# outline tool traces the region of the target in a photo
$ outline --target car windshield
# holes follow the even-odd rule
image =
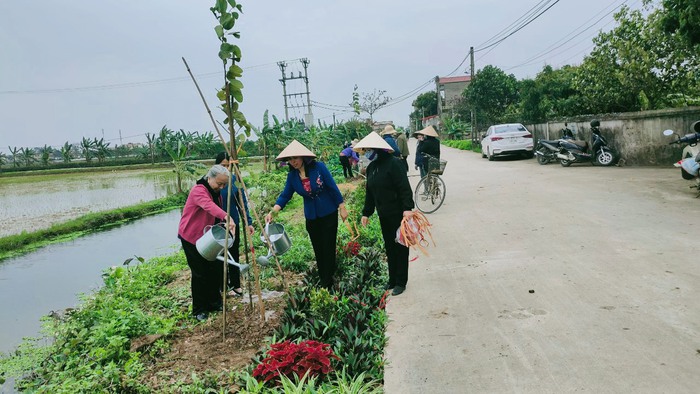
[[[522,132],[527,131],[523,125],[505,125],[501,126],[496,126],[494,131],[497,134],[509,132],[513,132],[520,131]]]

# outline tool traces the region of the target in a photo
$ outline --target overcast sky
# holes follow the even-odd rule
[[[423,1],[403,0],[307,1],[243,0],[243,14],[236,26],[243,38],[236,42],[242,49],[244,96],[242,110],[252,124],[260,127],[265,109],[285,120],[279,61],[287,60],[289,70],[296,74],[304,69],[296,59],[308,58],[311,99],[332,110],[313,106],[314,118],[327,122],[346,120],[354,115],[340,108],[349,104],[355,83],[361,93],[379,89],[398,99],[374,115],[375,120],[393,120],[398,126],[407,126],[412,101],[419,94],[434,88],[434,83],[424,84],[436,76],[463,75],[468,72],[469,60],[460,65],[474,45],[477,71],[490,63],[519,78],[534,77],[546,63],[555,67],[578,63],[593,48],[592,37],[614,26],[612,12],[623,3],[639,9],[640,0],[441,0]],[[217,56],[219,42],[213,30],[216,22],[209,9],[215,0],[149,0],[145,1],[85,0],[0,0],[0,151],[7,153],[11,147],[60,146],[65,142],[78,142],[82,137],[103,138],[114,144],[145,141],[144,133],[157,133],[164,125],[173,130],[209,131],[214,129],[181,59],[186,58],[211,107],[216,105],[215,89],[222,85],[221,63]],[[496,46],[486,47],[522,22],[522,17],[551,6],[550,10]],[[288,83],[289,93],[303,91],[300,80]],[[290,111],[290,116],[303,117],[303,110]],[[217,119],[224,119],[218,109],[212,109]],[[291,104],[304,104],[301,97]]]

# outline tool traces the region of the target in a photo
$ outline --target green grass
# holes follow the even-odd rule
[[[163,212],[182,207],[186,199],[186,194],[177,194],[133,206],[102,212],[88,214],[66,222],[53,225],[49,228],[31,232],[23,232],[19,234],[0,238],[0,260],[23,254],[49,244],[65,241],[90,233],[106,229],[134,219]]]
[[[473,145],[471,140],[443,140],[442,143],[443,144],[450,147],[455,148],[462,150],[470,150],[477,153],[481,153],[481,147],[477,144]]]

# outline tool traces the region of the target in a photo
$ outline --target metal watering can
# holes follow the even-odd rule
[[[202,257],[209,261],[225,261],[224,253],[228,254],[228,263],[238,267],[242,273],[248,272],[249,264],[240,264],[234,260],[232,256],[228,253],[228,249],[232,246],[234,241],[233,237],[229,235],[228,246],[225,247],[226,231],[223,223],[211,226],[205,226],[203,235],[196,242],[196,248]]]
[[[267,242],[264,235],[261,234],[260,238],[264,244],[268,246],[269,251],[267,256],[259,256],[255,259],[260,265],[264,267],[270,264],[270,259],[273,255],[280,256],[290,249],[292,243],[289,237],[286,233],[283,225],[276,223],[267,223],[265,227],[265,231],[269,237],[270,243]]]

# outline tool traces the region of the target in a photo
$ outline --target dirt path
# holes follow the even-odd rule
[[[392,298],[388,305],[390,319],[385,384],[386,393],[556,393],[580,391],[593,392],[697,392],[700,385],[700,263],[693,247],[700,235],[700,203],[674,168],[606,168],[577,165],[564,169],[558,164],[538,165],[535,160],[500,160],[490,162],[473,153],[442,147],[443,157],[450,160],[444,178],[448,189],[445,204],[430,216],[438,246],[411,264],[408,288],[402,296]]]

